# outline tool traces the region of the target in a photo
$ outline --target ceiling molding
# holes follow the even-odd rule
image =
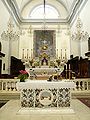
[[[39,24],[40,24],[44,22],[43,19],[25,19],[27,20],[23,19],[22,20],[21,26],[22,25],[27,25],[25,24],[30,25],[30,22],[32,25]],[[46,24],[59,24],[57,23],[66,24],[68,23],[66,19],[57,19],[59,20],[55,19],[46,19]]]
[[[61,4],[63,5],[67,12],[68,11],[69,12],[67,7],[65,5],[63,1],[57,0],[55,1],[57,1]]]
[[[77,0],[77,1],[74,6],[69,16],[68,17],[68,22],[71,23],[71,22],[74,17],[76,13],[79,9],[80,6],[83,1],[84,0]]]
[[[87,2],[89,0],[78,0],[77,3],[76,3],[74,8],[71,12],[70,16],[68,18],[68,23],[72,25],[76,18],[83,8]]]
[[[29,0],[22,6],[21,11],[22,12],[25,7],[31,2],[33,1],[31,0]],[[57,0],[56,1],[58,2],[63,5],[63,6],[66,10],[67,12],[68,10],[63,1]]]
[[[15,21],[18,26],[20,25],[32,23],[33,24],[34,23],[35,24],[36,23],[37,24],[41,22],[43,22],[43,20],[38,20],[40,19],[35,20],[37,19],[34,20],[34,19],[29,20],[31,19],[23,19],[20,14],[19,11],[19,9],[17,3],[16,4],[15,0],[2,0],[2,1],[8,9],[11,14],[13,17]],[[76,0],[75,5],[73,7],[72,11],[71,11],[69,16],[65,19],[56,20],[50,19],[52,20],[46,20],[47,23],[51,23],[49,22],[53,23],[57,23],[55,22],[59,23],[57,22],[62,23],[69,23],[69,24],[73,21],[74,17],[77,12],[77,11],[82,3],[84,5],[82,5],[83,7],[87,1],[87,0],[86,1],[86,2],[82,2],[86,0]],[[66,8],[64,4],[58,0],[56,0],[60,3]],[[27,2],[29,2],[33,1],[31,0],[29,1]]]

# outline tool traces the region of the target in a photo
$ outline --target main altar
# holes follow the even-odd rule
[[[71,100],[71,89],[75,88],[75,83],[71,81],[67,80],[69,81],[51,81],[51,82],[43,80],[39,81],[35,80],[29,80],[26,82],[21,82],[17,83],[17,88],[20,92],[20,99],[21,107],[24,108],[65,108],[63,107],[68,108],[70,108]]]

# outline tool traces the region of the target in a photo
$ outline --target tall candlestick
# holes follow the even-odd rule
[[[69,80],[71,76],[70,65],[69,63],[69,65]]]
[[[69,71],[70,69],[70,63],[69,65]]]
[[[67,69],[67,63],[66,65],[66,71]]]
[[[67,63],[66,65],[66,80],[67,78]]]
[[[65,48],[65,61],[67,59],[66,50]]]
[[[31,50],[31,60],[32,58],[32,48]]]
[[[28,53],[29,49],[27,49],[27,60],[28,58]]]
[[[57,50],[57,59],[58,57],[58,48]]]
[[[22,49],[22,59],[24,59],[24,49]]]
[[[61,50],[61,61],[62,59],[62,48]]]

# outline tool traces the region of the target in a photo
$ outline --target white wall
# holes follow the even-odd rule
[[[1,33],[7,29],[7,23],[9,19],[9,15],[10,16],[7,10],[3,4],[1,0],[0,3],[0,35],[3,34]],[[2,60],[2,68],[3,68],[3,63],[5,63],[5,69],[3,72],[3,69],[2,69],[2,73],[4,73],[4,74],[8,72],[7,70],[8,68],[8,42],[7,41],[3,41],[0,37],[0,40],[2,44],[2,52],[5,53],[5,56]]]
[[[5,34],[7,31],[8,27],[7,27],[10,16],[10,14],[3,3],[2,2],[1,0],[0,1],[0,39],[2,46],[2,52],[5,53],[5,57],[1,58],[2,60],[2,74],[8,74],[9,62],[9,44],[8,39],[6,40],[2,40],[1,35],[5,30]],[[11,50],[11,55],[16,56],[14,57],[18,57],[18,41],[12,41],[11,44],[11,48],[10,52]],[[5,62],[5,70],[3,70],[3,65]],[[17,29],[16,25],[15,28],[16,30],[14,31],[17,31]]]
[[[33,49],[33,34],[29,34],[28,31],[29,30],[23,30],[24,34],[23,33],[20,37],[19,46],[19,58],[21,59],[22,58],[23,50],[24,48],[24,58],[26,56],[27,58],[27,48],[28,50],[28,57],[31,57],[31,49]]]
[[[90,34],[90,11],[89,13],[90,5],[90,0],[88,0],[84,7],[82,9],[79,14],[79,16],[83,24],[82,29],[82,31],[87,32],[88,32],[89,36]],[[80,55],[79,45],[78,47],[79,44],[79,41],[75,41],[71,40],[71,54],[73,54],[75,56]],[[86,57],[85,54],[87,51],[88,53],[88,42],[89,41],[85,40],[81,42],[81,47],[80,45],[81,49],[81,55],[84,59]],[[73,24],[71,28],[72,33],[74,33],[76,30],[76,25],[77,17]]]
[[[61,28],[61,32],[59,33],[57,33],[56,42],[56,49],[58,49],[58,57],[60,57],[61,59],[61,48],[62,50],[62,59],[64,56],[65,58],[65,48],[66,50],[67,59],[71,58],[70,57],[70,38],[69,34],[68,36],[67,25],[62,25]]]

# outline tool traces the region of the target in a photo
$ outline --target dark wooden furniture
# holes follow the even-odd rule
[[[74,73],[76,78],[89,78],[90,76],[90,60],[87,59],[89,58],[84,58],[84,59],[80,57],[80,59],[77,55],[77,57],[73,58],[69,60],[68,59],[67,66],[71,65],[70,66],[71,74],[70,76],[72,77],[72,73]],[[69,72],[67,75],[68,79],[69,77]],[[69,66],[68,68],[67,72],[69,70]]]
[[[21,70],[25,70],[25,67],[22,62],[21,59],[19,59],[15,58],[17,57],[11,56],[11,61],[10,74],[12,76],[18,76],[19,74],[20,69]]]

